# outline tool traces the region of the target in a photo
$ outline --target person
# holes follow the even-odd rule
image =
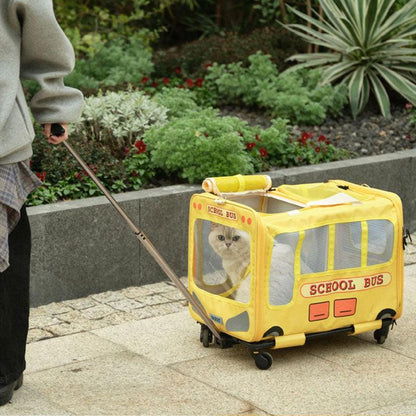
[[[32,142],[35,135],[29,110],[20,79],[36,80],[39,84],[41,89],[31,98],[30,107],[35,121],[45,126],[43,132],[51,144],[57,144],[68,138],[68,124],[77,120],[81,113],[84,99],[80,91],[65,86],[63,80],[73,69],[75,60],[73,48],[56,20],[51,0],[0,0],[0,269],[0,406],[8,403],[17,389],[22,385],[25,366],[25,354],[28,329],[29,307],[30,235],[30,227],[24,203],[28,194],[41,183],[29,168],[28,161],[32,154]],[[51,123],[60,123],[66,130],[62,136],[54,136],[51,132]]]

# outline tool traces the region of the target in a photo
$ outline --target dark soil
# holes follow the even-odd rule
[[[294,138],[300,137],[302,132],[315,132],[314,136],[325,135],[336,147],[351,151],[351,158],[389,153],[416,148],[416,124],[411,124],[409,111],[405,108],[404,103],[392,104],[392,119],[385,119],[374,106],[368,109],[355,120],[351,116],[348,107],[344,111],[344,115],[336,119],[329,118],[320,126],[292,126],[292,134]],[[238,116],[252,125],[259,125],[264,128],[269,127],[271,118],[259,112],[255,112],[240,108],[225,108],[221,110],[222,115]]]

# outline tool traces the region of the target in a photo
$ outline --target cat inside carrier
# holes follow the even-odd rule
[[[383,343],[387,337],[389,328],[402,313],[403,269],[403,224],[401,200],[396,194],[337,180],[320,183],[296,185],[283,185],[273,190],[270,178],[264,175],[209,178],[203,182],[204,193],[193,195],[190,205],[189,246],[189,291],[221,334],[218,340],[196,310],[190,305],[190,314],[201,326],[200,340],[206,348],[213,342],[225,348],[240,342],[248,347],[258,368],[267,369],[272,365],[272,356],[267,350],[303,345],[308,339],[336,332],[344,332],[352,335],[373,330],[377,343]]]

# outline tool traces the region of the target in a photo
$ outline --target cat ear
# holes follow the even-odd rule
[[[221,228],[221,225],[217,223],[213,222],[212,223],[211,221],[210,226],[211,231],[219,228],[220,226]]]

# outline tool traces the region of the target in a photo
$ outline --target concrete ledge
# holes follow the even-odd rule
[[[167,279],[163,272],[137,240],[123,220],[103,196],[87,199],[28,208],[32,231],[32,260],[31,305],[35,306],[63,300],[83,297],[94,293],[157,282]],[[360,184],[365,183],[373,187],[397,193],[403,201],[405,226],[413,232],[416,228],[416,183],[413,179],[416,168],[416,149],[396,153],[317,165],[267,172],[272,177],[274,185],[319,182],[331,179],[341,179]],[[187,275],[187,244],[188,206],[191,195],[201,191],[201,187],[192,185],[178,185],[168,187],[125,193],[115,197],[139,229],[143,230],[173,269],[180,276]]]

